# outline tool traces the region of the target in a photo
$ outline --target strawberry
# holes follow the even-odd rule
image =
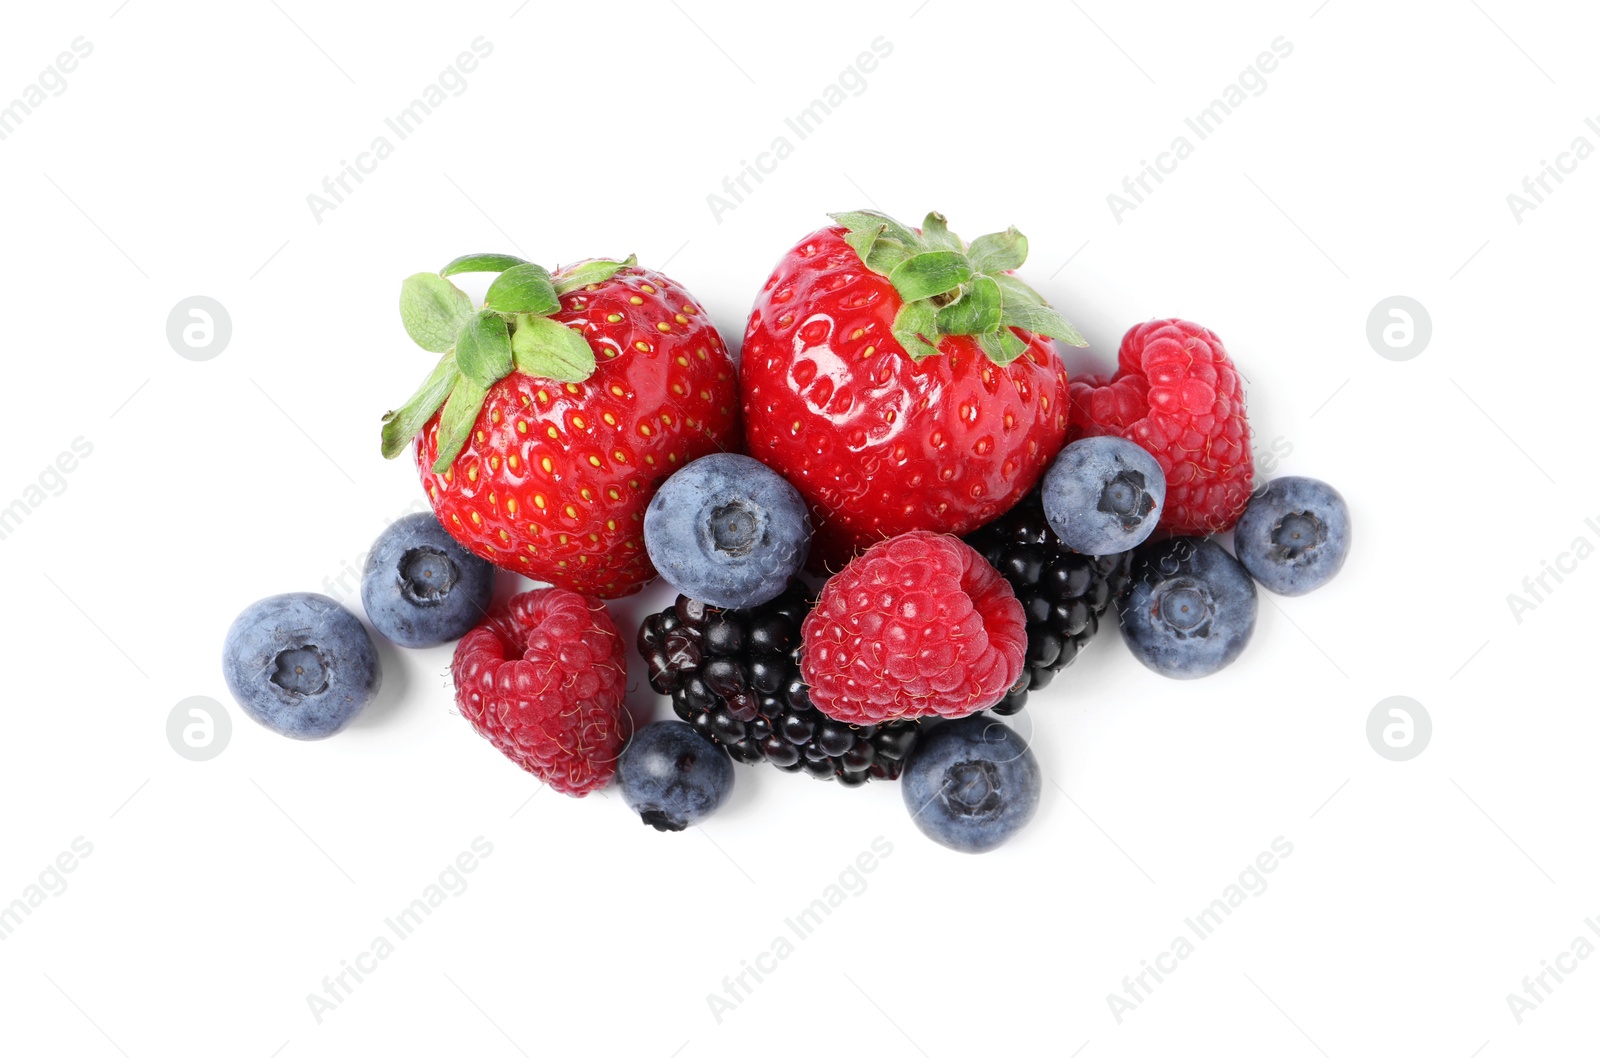
[[[965,243],[931,212],[918,232],[878,212],[862,211],[830,215],[840,224],[808,235],[786,254],[764,286],[750,316],[743,349],[741,387],[748,453],[782,473],[810,503],[818,530],[812,560],[836,565],[878,540],[917,529],[962,535],[1004,512],[1028,492],[1064,443],[1070,406],[1067,374],[1048,338],[1084,344],[1072,326],[1010,272],[1026,259],[1027,241],[1015,228]]]
[[[737,444],[736,371],[720,335],[691,296],[671,279],[627,261],[589,260],[553,273],[515,257],[483,254],[458,258],[439,272],[411,276],[402,287],[401,314],[408,332],[422,348],[443,354],[428,379],[406,404],[383,418],[383,455],[392,459],[412,440],[423,486],[441,523],[466,549],[504,568],[586,595],[610,599],[631,593],[655,576],[642,539],[642,515],[657,486],[674,470],[703,455]],[[446,277],[462,272],[498,272],[480,309]]]

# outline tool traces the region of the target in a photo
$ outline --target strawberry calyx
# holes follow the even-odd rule
[[[848,231],[843,237],[870,270],[887,278],[903,300],[891,327],[894,337],[912,358],[918,360],[937,354],[940,340],[947,335],[970,335],[995,364],[1006,365],[1024,353],[1027,345],[1011,328],[1051,337],[1076,346],[1088,344],[1065,317],[1048,306],[1044,298],[1010,273],[1027,260],[1028,240],[1015,228],[981,236],[969,244],[948,229],[945,217],[930,211],[919,232],[874,209],[828,214]]]
[[[596,368],[594,352],[580,331],[551,318],[560,308],[559,295],[587,285],[602,282],[635,263],[637,258],[587,260],[553,274],[540,265],[506,254],[470,254],[456,258],[438,272],[417,273],[403,282],[399,310],[408,335],[423,349],[442,355],[430,375],[406,403],[383,416],[382,455],[393,459],[442,407],[435,472],[446,470],[464,446],[490,388],[513,371],[562,383],[586,380]],[[447,277],[468,272],[497,272],[480,309]]]

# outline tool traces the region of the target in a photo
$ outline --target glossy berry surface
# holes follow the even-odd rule
[[[907,766],[902,788],[904,802],[918,828],[933,841],[960,852],[981,853],[999,847],[1027,825],[1036,813],[1041,793],[1041,771],[1027,741],[1004,723],[983,713],[935,725],[920,741]]]
[[[629,742],[618,762],[617,781],[624,800],[646,823],[659,831],[680,831],[714,813],[733,788],[734,768],[725,751],[682,721],[659,721],[641,728]]]
[[[813,557],[837,569],[857,549],[913,529],[963,534],[998,515],[1029,490],[1064,442],[1069,405],[1066,371],[1049,339],[1017,332],[1027,340],[1024,353],[1005,367],[990,360],[970,335],[945,335],[936,354],[914,361],[890,333],[902,299],[888,279],[868,269],[837,227],[809,234],[786,254],[761,290],[750,316],[740,361],[747,452],[782,473],[811,504],[818,535]]]
[[[1145,541],[1156,528],[1166,496],[1165,477],[1156,459],[1136,444],[1117,437],[1105,436],[1079,439],[1064,448],[1045,475],[1040,492],[1044,512],[1056,536],[1071,549],[1086,555],[1111,555],[1127,552]]]
[[[428,421],[416,443],[417,469],[440,523],[469,550],[504,568],[584,594],[610,599],[631,593],[654,576],[642,536],[643,513],[652,495],[669,474],[700,456],[737,445],[737,379],[723,341],[699,304],[678,284],[657,272],[629,266],[605,281],[562,294],[554,321],[579,329],[595,353],[595,372],[582,382],[558,382],[513,371],[490,387],[465,446],[445,470],[435,473],[440,415]]]
[[[384,530],[367,554],[361,586],[362,605],[374,629],[391,641],[403,647],[425,647],[459,639],[485,616],[493,590],[494,567],[487,561],[469,553],[446,532],[431,513],[416,513],[397,520]]]
[[[1254,470],[1242,381],[1220,338],[1210,330],[1187,321],[1170,319],[1147,322],[1131,328],[1121,342],[1116,373],[1111,378],[1087,377],[1072,381],[1073,422],[1070,439],[1113,434],[1137,443],[1155,456],[1165,475],[1167,495],[1159,527],[1178,534],[1206,534],[1224,531],[1234,525],[1250,496]]]
[[[1071,664],[1101,629],[1108,610],[1126,583],[1131,553],[1096,557],[1081,554],[1064,545],[1048,524],[1037,490],[1000,518],[967,537],[967,541],[1008,581],[1022,606],[1027,623],[1026,669],[993,711],[1001,715],[1012,715],[1026,704],[1029,692],[1048,686],[1060,670]]]
[[[1235,528],[1234,545],[1240,562],[1260,584],[1278,594],[1292,596],[1305,594],[1329,582],[1343,566],[1352,540],[1349,508],[1338,491],[1322,481],[1304,477],[1275,478],[1253,496]]]
[[[560,792],[579,797],[608,784],[630,729],[623,705],[626,688],[626,663],[623,644],[601,602],[560,588],[542,588],[514,596],[458,642],[452,665],[457,707],[474,728],[512,761]]]
[[[289,593],[268,597],[250,605],[235,620],[226,634],[223,655],[224,676],[233,697],[249,716],[265,727],[291,738],[316,741],[339,732],[371,702],[380,687],[381,672],[375,645],[359,620],[329,597],[312,593]]]
[[[777,597],[803,565],[810,547],[811,531],[808,509],[797,491],[777,473],[747,455],[716,453],[699,458],[672,475],[651,500],[644,518],[644,538],[651,561],[670,585],[682,594],[725,608],[752,607]]]
[[[827,582],[802,629],[801,671],[816,706],[830,717],[852,723],[873,723],[926,716],[961,717],[998,703],[1022,675],[1027,645],[1024,613],[1008,583],[972,548],[954,537],[918,530],[873,546]]]
[[[1157,673],[1177,680],[1210,676],[1235,661],[1250,640],[1255,627],[1258,606],[1255,585],[1245,568],[1215,542],[1207,539],[1180,537],[1142,546],[1134,553],[1129,586],[1118,603],[1123,636],[1137,659]]]
[[[676,715],[726,749],[734,760],[748,764],[767,762],[781,769],[857,787],[871,779],[898,779],[905,758],[916,740],[919,726],[914,720],[859,726],[835,721],[816,710],[800,673],[798,659],[802,622],[811,607],[803,585],[796,579],[779,598],[747,610],[722,610],[680,595],[675,605],[644,619],[637,646],[645,660],[652,689],[671,696]]]

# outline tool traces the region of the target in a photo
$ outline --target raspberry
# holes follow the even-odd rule
[[[1180,319],[1145,322],[1129,330],[1120,344],[1118,372],[1109,379],[1091,375],[1071,382],[1073,409],[1069,439],[1113,434],[1138,443],[1156,457],[1166,475],[1167,497],[1159,527],[1179,534],[1223,532],[1235,523],[1250,498],[1254,473],[1241,379],[1219,337],[1210,330]]]
[[[564,589],[546,588],[516,595],[458,642],[452,665],[458,708],[477,730],[510,759],[560,792],[580,797],[609,783],[626,739],[623,703],[626,687],[624,646],[601,602]]]
[[[956,538],[918,530],[876,544],[828,581],[802,628],[801,671],[817,709],[839,721],[870,724],[935,715],[956,719],[998,703],[1022,674],[1027,643],[1025,615],[1008,582],[973,549]]]

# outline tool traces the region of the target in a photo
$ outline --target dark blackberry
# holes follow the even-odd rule
[[[1111,602],[1127,582],[1131,552],[1101,557],[1086,556],[1067,548],[1050,528],[1044,514],[1039,493],[1036,489],[1005,515],[967,536],[967,542],[990,562],[1010,583],[1026,613],[1028,648],[1023,676],[993,711],[1007,716],[1023,708],[1029,691],[1047,686],[1058,671],[1070,663],[1096,634]]]
[[[645,618],[636,641],[654,690],[671,697],[676,715],[725,748],[735,761],[750,764],[766,761],[785,771],[803,771],[821,779],[836,779],[846,786],[862,785],[871,778],[896,780],[917,739],[917,721],[897,721],[875,726],[852,726],[831,719],[813,707],[799,669],[800,628],[811,604],[802,582],[792,579],[784,595],[751,609],[721,609],[680,596],[673,606]]]

